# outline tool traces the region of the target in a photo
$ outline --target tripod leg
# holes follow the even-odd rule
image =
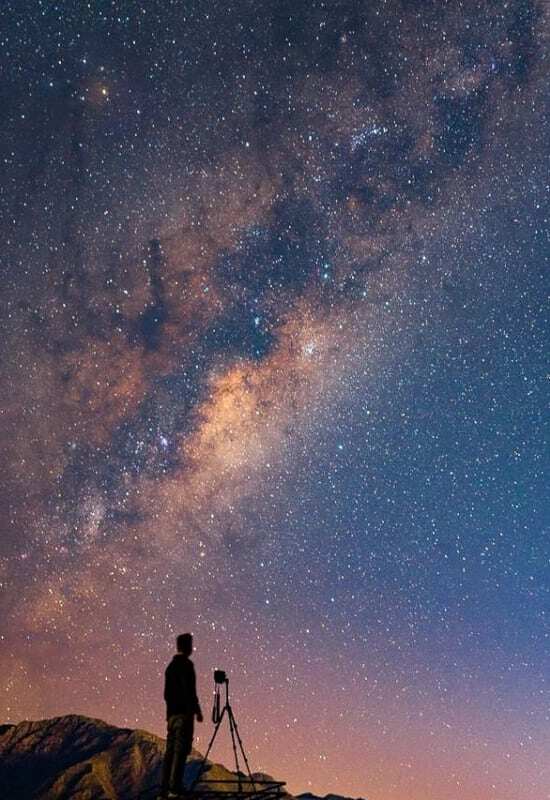
[[[228,707],[228,712],[230,731],[235,760],[236,769],[237,773],[238,789],[239,793],[243,793],[242,792],[241,772],[238,757],[238,753],[236,745],[235,736],[235,721],[230,707]]]
[[[256,788],[250,769],[249,765],[241,738],[239,734],[237,724],[232,712],[232,710],[229,706],[228,713],[230,721],[230,725],[232,725],[232,736],[233,734],[233,728],[239,744],[239,745],[247,770],[248,776],[254,792],[256,792]],[[235,755],[236,763],[238,763],[237,757],[237,753],[235,748],[235,744],[233,744],[235,751]],[[240,787],[240,776],[239,778],[239,789]]]
[[[199,769],[195,777],[190,785],[189,790],[192,791],[195,785],[198,781],[205,767],[207,759],[219,729],[225,713],[226,711],[225,706],[216,725],[207,749],[202,761],[200,764]]]

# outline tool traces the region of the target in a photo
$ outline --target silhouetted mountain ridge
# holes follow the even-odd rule
[[[139,800],[151,800],[157,796],[165,741],[161,738],[144,730],[119,728],[99,720],[79,715],[68,715],[49,719],[0,725],[0,800]],[[208,761],[201,779],[208,779],[210,788],[227,789],[227,785],[211,783],[230,779],[236,775],[221,765]],[[185,783],[192,782],[203,756],[193,749],[185,773]],[[308,792],[297,796],[297,800],[350,800],[333,794],[328,794],[323,799]],[[274,780],[268,774],[257,772],[252,775],[258,780]],[[294,800],[286,792],[283,800]]]
[[[323,796],[319,796],[311,793],[302,793],[294,796],[296,800],[366,800],[363,798],[350,798],[330,793]]]
[[[68,715],[50,719],[0,726],[0,783],[2,800],[135,800],[155,797],[158,791],[165,740],[146,731],[118,728],[99,720],[77,715]],[[211,781],[229,780],[234,775],[221,765],[208,762],[202,777]],[[195,775],[203,756],[193,749],[186,772],[186,782],[191,781]],[[227,788],[222,784],[214,788]]]

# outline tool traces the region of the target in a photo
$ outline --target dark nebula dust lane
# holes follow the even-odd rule
[[[2,132],[0,194],[2,503],[0,549],[0,709],[3,723],[78,712],[163,734],[162,674],[176,633],[193,630],[200,699],[209,708],[213,667],[229,670],[235,711],[252,766],[286,780],[291,791],[331,792],[377,800],[539,800],[550,797],[548,413],[548,45],[550,26],[547,3],[537,0],[321,2],[99,2],[7,3],[0,10]],[[225,741],[215,758],[231,763],[230,742]],[[195,744],[204,750],[211,730],[205,723]]]

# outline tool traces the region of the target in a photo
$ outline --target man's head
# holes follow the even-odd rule
[[[177,636],[176,642],[177,648],[178,653],[188,656],[191,655],[193,648],[192,638],[192,634],[188,633],[184,633]]]

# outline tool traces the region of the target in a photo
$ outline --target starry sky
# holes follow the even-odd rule
[[[77,712],[164,735],[163,675],[177,632],[193,631],[199,691],[206,719],[194,744],[203,751],[211,733],[212,668],[229,672],[233,706],[251,766],[286,780],[291,791],[335,792],[375,800],[536,800],[550,797],[550,557],[548,499],[548,199],[549,177],[548,51],[550,8],[543,0],[308,0],[149,0],[145,2],[10,0],[0,8],[1,108],[1,430],[2,444],[0,717],[5,723]],[[232,765],[228,733],[221,733],[212,757]]]

